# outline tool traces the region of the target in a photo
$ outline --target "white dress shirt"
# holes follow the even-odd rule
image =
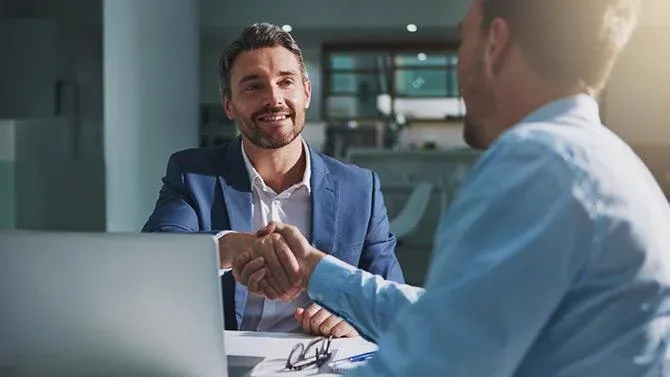
[[[310,235],[312,210],[311,201],[311,161],[308,148],[304,140],[302,140],[304,152],[306,156],[306,165],[302,181],[279,193],[267,186],[248,158],[243,145],[242,150],[243,159],[250,178],[252,197],[252,209],[253,223],[256,229],[262,228],[272,221],[286,223],[296,226],[307,239]],[[301,327],[294,318],[293,313],[297,307],[307,307],[311,302],[305,292],[291,302],[286,304],[278,300],[269,300],[248,291],[246,303],[243,296],[247,288],[240,284],[236,284],[235,301],[235,311],[239,329],[251,331],[288,332],[302,332]],[[230,232],[221,232],[221,236]]]

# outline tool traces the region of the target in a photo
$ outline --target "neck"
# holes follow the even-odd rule
[[[490,125],[489,129],[494,130],[494,139],[506,130],[514,126],[520,122],[526,117],[545,105],[552,102],[566,97],[585,93],[584,89],[577,86],[569,86],[549,85],[546,81],[533,80],[524,83],[517,81],[515,85],[508,85],[509,90],[504,93],[500,93],[496,96],[497,110],[493,117],[487,121]]]
[[[276,149],[266,149],[258,147],[248,140],[246,137],[242,136],[242,143],[245,151],[251,163],[266,184],[278,193],[302,181],[306,166],[306,157],[303,146],[302,139],[298,137],[286,146]]]

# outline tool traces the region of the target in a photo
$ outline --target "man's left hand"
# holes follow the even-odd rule
[[[302,326],[305,333],[324,336],[332,336],[337,338],[344,337],[354,337],[359,335],[355,329],[345,321],[329,312],[317,304],[313,304],[306,308],[297,308],[294,313],[294,317]]]

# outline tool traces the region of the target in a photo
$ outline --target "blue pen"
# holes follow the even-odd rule
[[[346,361],[353,362],[365,361],[371,358],[375,355],[377,351],[370,351],[372,352],[368,352],[361,354],[349,357],[350,358],[341,359],[333,362],[333,364],[335,364]]]

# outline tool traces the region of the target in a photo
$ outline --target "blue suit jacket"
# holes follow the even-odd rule
[[[379,178],[372,171],[342,163],[310,149],[312,171],[311,178],[312,221],[310,241],[315,247],[352,265],[394,281],[403,282],[403,275],[395,254],[396,237],[390,233],[388,217],[381,192]],[[184,150],[171,155],[155,208],[142,232],[218,232],[222,230],[233,230],[243,232],[254,232],[251,207],[252,200],[250,181],[241,153],[241,139],[238,138],[222,146]],[[235,314],[235,281],[229,272],[222,277],[222,286],[226,329],[238,329]]]

